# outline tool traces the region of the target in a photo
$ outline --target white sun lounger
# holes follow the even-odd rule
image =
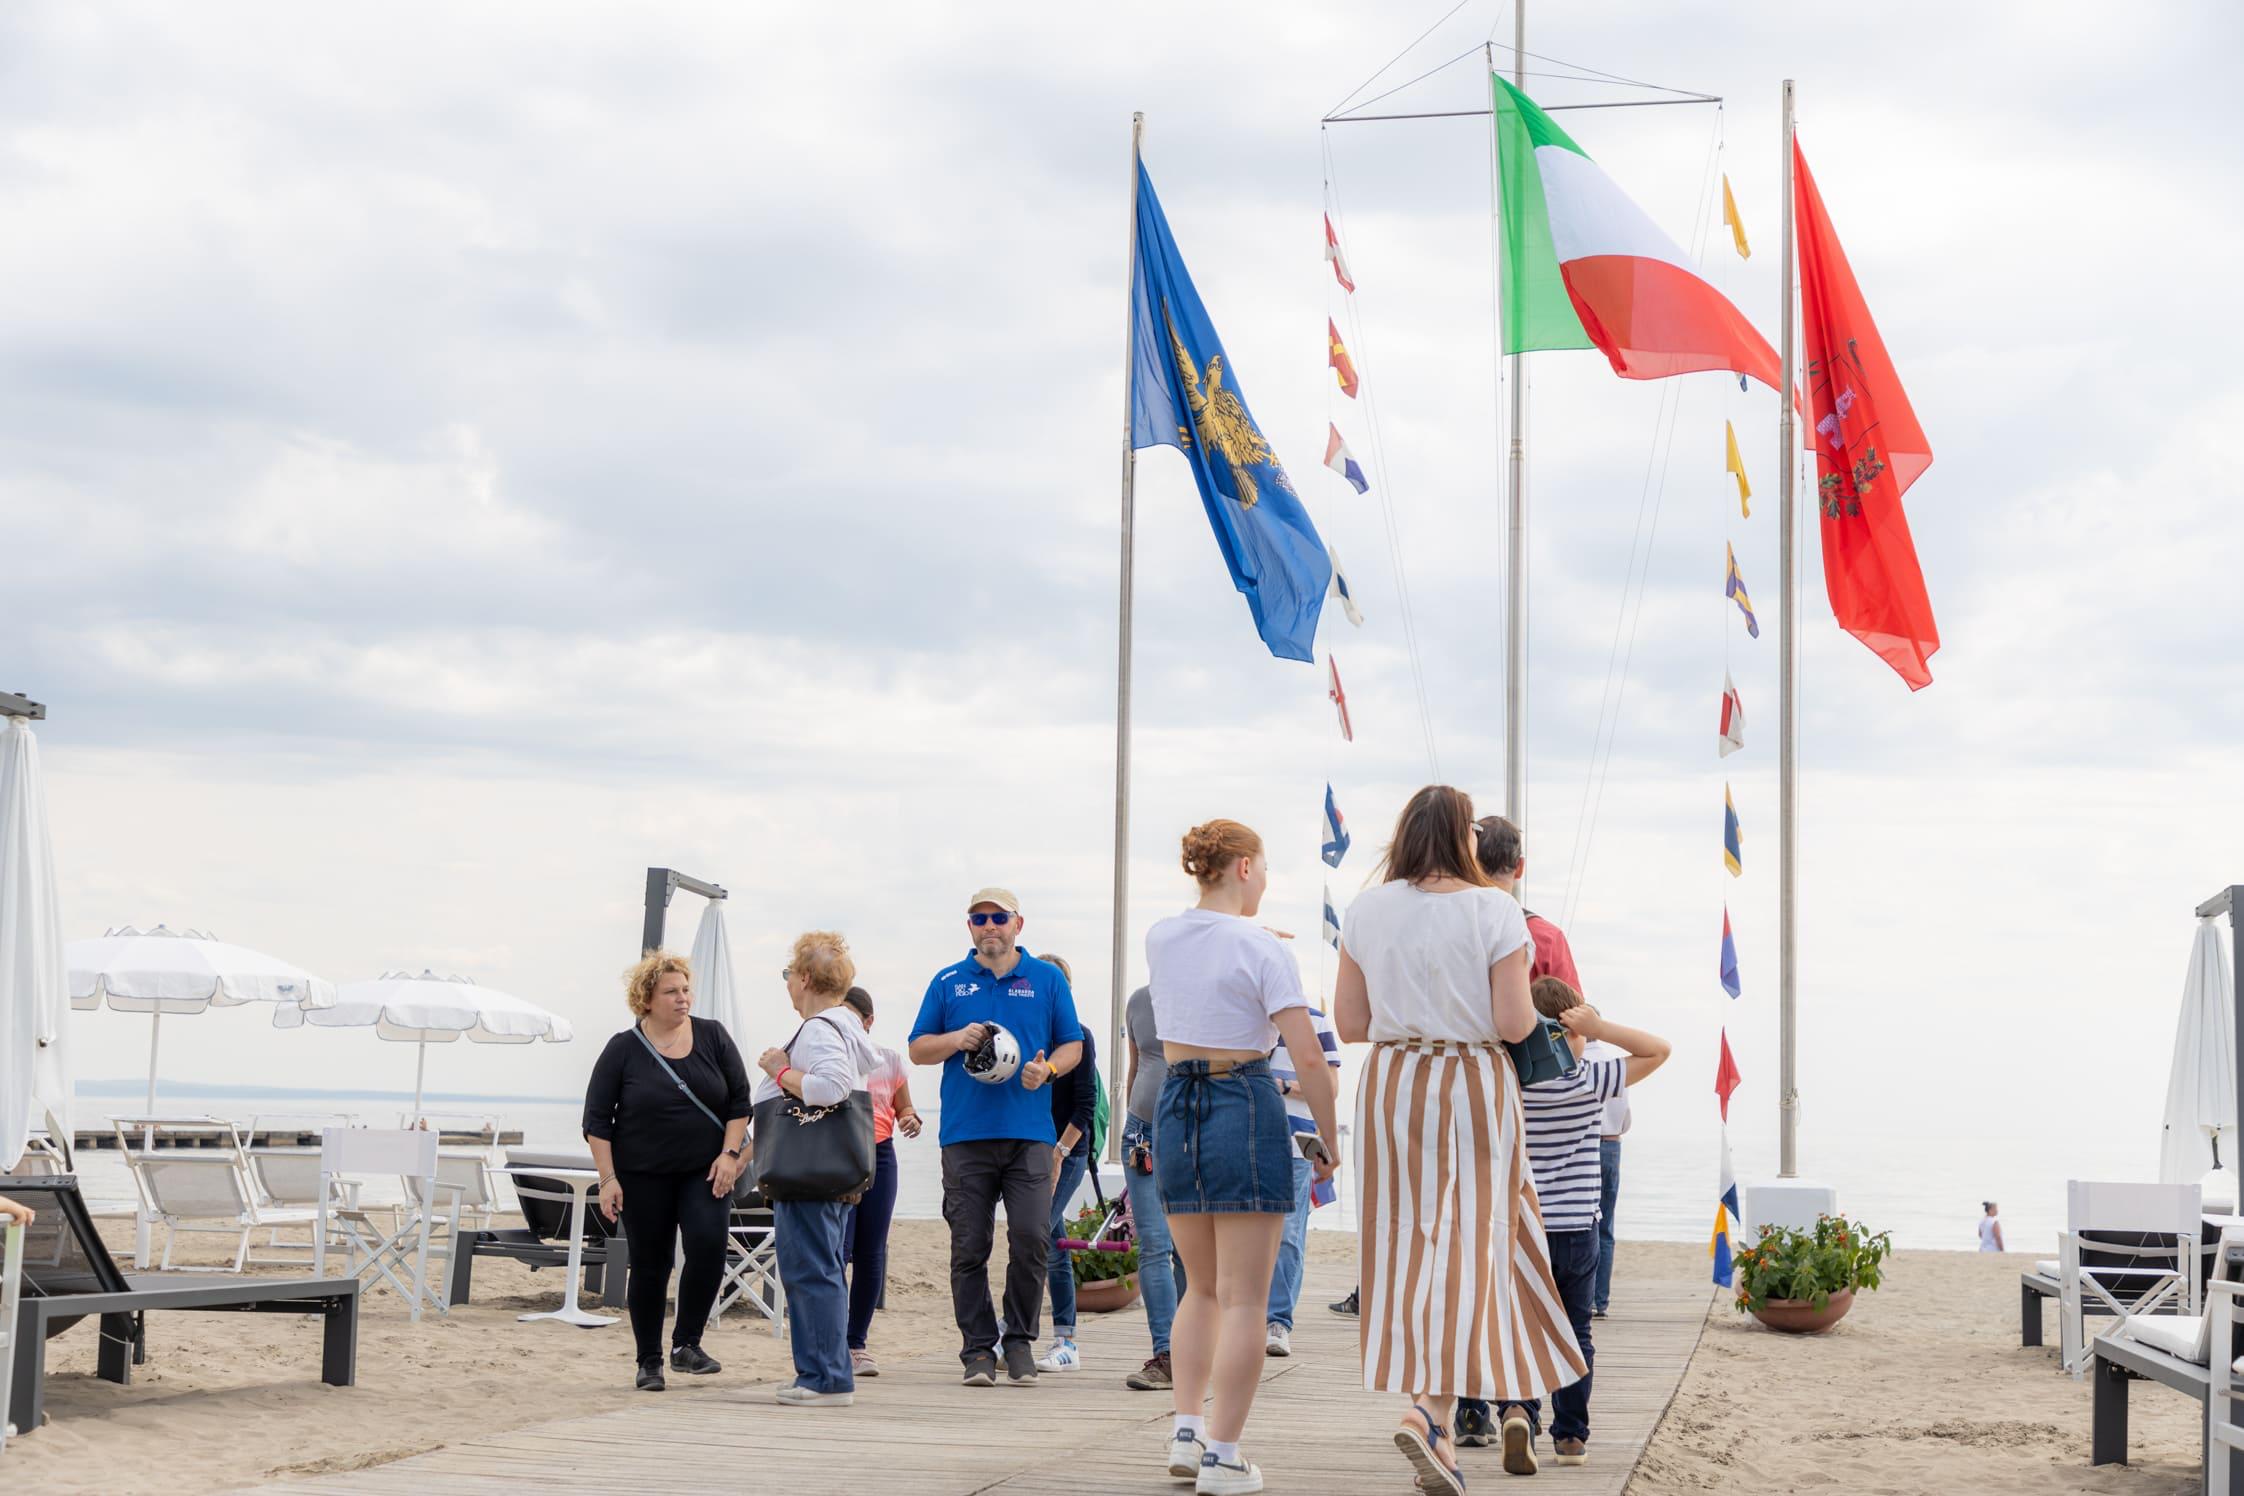
[[[2151,1379],[2193,1397],[2203,1405],[2205,1492],[2244,1496],[2244,1460],[2234,1459],[2232,1451],[2244,1447],[2244,1428],[2234,1423],[2235,1403],[2244,1396],[2244,1356],[2238,1356],[2239,1293],[2244,1291],[2244,1228],[2225,1228],[2207,1292],[2203,1314],[2123,1314],[2115,1330],[2095,1338],[2089,1352],[2093,1370],[2092,1464],[2126,1464],[2129,1383]]]

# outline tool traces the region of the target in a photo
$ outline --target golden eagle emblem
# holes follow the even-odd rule
[[[1209,361],[1204,375],[1179,337],[1165,300],[1163,309],[1177,370],[1184,384],[1195,430],[1205,449],[1224,460],[1233,476],[1236,498],[1243,508],[1252,508],[1259,500],[1259,490],[1250,469],[1276,461],[1274,451],[1257,429],[1238,395],[1224,386],[1224,358],[1220,353]],[[1281,469],[1276,480],[1291,491]]]

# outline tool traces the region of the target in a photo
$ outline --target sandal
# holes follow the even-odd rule
[[[1395,1444],[1417,1471],[1417,1489],[1445,1496],[1464,1496],[1466,1486],[1463,1474],[1442,1463],[1438,1455],[1439,1447],[1448,1434],[1422,1406],[1413,1404],[1411,1411],[1423,1420],[1427,1430],[1423,1436],[1413,1429],[1397,1428],[1392,1436]]]

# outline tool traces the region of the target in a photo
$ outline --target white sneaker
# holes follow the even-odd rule
[[[875,1359],[868,1350],[852,1349],[849,1354],[851,1359],[853,1376],[858,1378],[875,1377],[879,1375],[879,1369]]]
[[[1061,1372],[1079,1369],[1081,1363],[1075,1343],[1070,1339],[1062,1338],[1055,1341],[1050,1351],[1036,1362],[1038,1369],[1045,1372]]]
[[[1212,1453],[1204,1456],[1196,1481],[1195,1496],[1250,1496],[1264,1490],[1262,1474],[1258,1466],[1242,1458],[1238,1464],[1229,1464],[1219,1461]]]
[[[1192,1480],[1198,1477],[1206,1451],[1204,1439],[1189,1431],[1178,1431],[1173,1434],[1166,1448],[1167,1470],[1171,1476],[1179,1479]]]
[[[1267,1325],[1266,1354],[1271,1357],[1291,1357],[1290,1331],[1286,1326],[1273,1322]]]
[[[852,1405],[854,1398],[853,1392],[820,1392],[793,1384],[778,1387],[775,1397],[779,1403],[794,1406],[821,1406],[844,1407]]]

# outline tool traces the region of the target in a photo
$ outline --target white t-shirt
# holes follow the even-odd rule
[[[1619,1096],[1606,1103],[1601,1124],[1601,1137],[1618,1138],[1627,1133],[1633,1120],[1627,1091],[1625,1087]],[[1629,1056],[1617,1046],[1601,1041],[1593,1041],[1586,1045],[1582,1058],[1587,1063],[1609,1060],[1625,1061]]]
[[[1370,1010],[1369,1038],[1375,1042],[1428,1038],[1486,1044],[1500,1042],[1492,1011],[1489,972],[1494,965],[1529,944],[1524,914],[1513,896],[1492,886],[1432,894],[1396,879],[1359,893],[1345,914],[1343,947],[1365,974]]]
[[[1145,940],[1156,1029],[1164,1044],[1183,1044],[1202,1048],[1270,1051],[1280,1040],[1271,1016],[1287,1008],[1308,1006],[1295,958],[1274,935],[1247,918],[1194,908],[1155,923]]]
[[[1978,1223],[1979,1241],[1979,1251],[1984,1252],[1996,1252],[2000,1250],[1995,1239],[1998,1217],[1983,1214]]]

